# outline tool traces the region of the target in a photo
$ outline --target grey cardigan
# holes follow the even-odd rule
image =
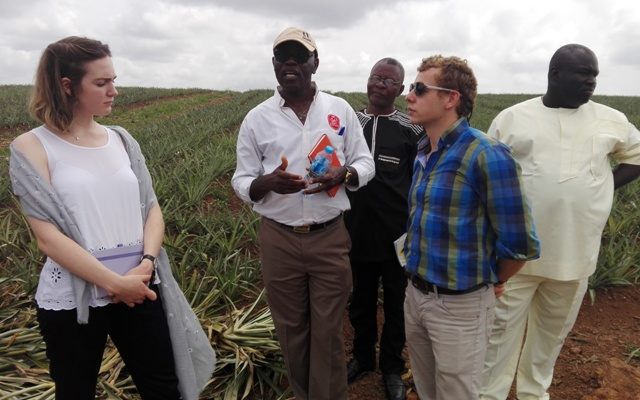
[[[205,387],[214,370],[216,361],[215,353],[204,330],[173,276],[166,251],[162,248],[158,257],[157,272],[161,281],[159,288],[169,328],[180,392],[184,400],[193,400],[198,399],[200,391]],[[10,150],[10,165],[9,170],[14,195],[19,198],[23,211],[26,216],[46,221],[51,223],[85,249],[87,247],[74,219],[51,185],[41,177],[30,162],[11,143]],[[147,213],[157,200],[153,190],[151,178],[139,145],[124,128],[113,126],[111,128],[119,134],[123,142],[131,163],[131,167],[138,179],[141,199],[141,218],[146,221]],[[90,284],[82,279],[72,274],[72,282],[77,309],[77,321],[81,324],[87,324],[89,315]]]

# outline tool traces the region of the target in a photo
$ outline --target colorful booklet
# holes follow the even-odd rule
[[[333,145],[327,135],[323,134],[316,143],[308,154],[308,158],[311,163],[316,155],[316,154],[325,149],[326,146],[330,146],[337,150]],[[325,191],[330,197],[334,197],[340,188],[340,185],[336,185],[331,188]],[[335,150],[332,154],[332,166],[338,167],[342,166],[341,165]]]
[[[143,254],[143,244],[136,244],[138,245],[124,246],[103,250],[94,251],[92,254],[105,266],[112,271],[120,275],[124,275],[130,270],[139,264]],[[96,298],[110,297],[104,288],[94,285]]]

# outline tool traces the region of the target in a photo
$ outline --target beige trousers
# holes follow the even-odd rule
[[[495,312],[496,316],[485,361],[481,399],[502,400],[507,398],[517,369],[517,396],[519,400],[550,399],[547,392],[552,380],[554,366],[565,339],[575,323],[588,283],[588,278],[572,281],[560,281],[528,275],[517,274],[507,282],[505,294],[498,299]],[[522,344],[526,328],[526,341]]]
[[[414,381],[420,400],[465,400],[478,398],[481,382],[481,376],[489,334],[493,319],[495,297],[492,285],[464,295],[438,295],[434,293],[424,294],[415,288],[410,283],[407,287],[405,301],[405,320],[406,338]]]
[[[268,301],[286,366],[289,383],[297,400],[345,400],[347,396],[347,378],[343,331],[343,318],[352,284],[352,278],[349,260],[351,241],[342,219],[326,228],[308,233],[296,233],[270,220],[263,217],[259,232],[261,251],[262,272]]]

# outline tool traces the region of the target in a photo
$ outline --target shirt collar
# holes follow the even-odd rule
[[[383,117],[390,117],[396,114],[399,111],[396,109],[394,109],[391,113],[387,114],[381,114],[377,115],[371,114],[367,112],[367,108],[365,107],[362,111],[363,114],[369,117],[376,117],[374,116]]]
[[[277,86],[275,90],[274,97],[278,102],[280,108],[284,107],[285,101],[285,99],[281,96],[280,91],[281,86]],[[312,103],[316,101],[319,91],[317,86],[315,82],[311,82],[311,84],[314,90],[314,94]]]
[[[466,118],[467,117],[460,117],[458,120],[448,127],[438,140],[438,149],[440,149],[453,145],[464,131],[470,126]],[[426,154],[428,149],[430,153],[430,141],[428,135],[424,135],[418,143],[418,154]]]
[[[455,143],[460,136],[469,126],[469,124],[466,117],[461,117],[450,126],[447,129],[441,136],[439,139],[439,148],[441,148],[445,145],[451,145]]]

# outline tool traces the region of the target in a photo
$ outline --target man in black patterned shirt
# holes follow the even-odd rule
[[[350,255],[353,277],[353,292],[349,309],[349,317],[354,330],[353,358],[348,364],[348,381],[352,382],[366,372],[375,370],[376,360],[378,286],[381,279],[384,293],[384,322],[380,343],[379,366],[383,376],[387,398],[393,400],[405,398],[405,389],[400,375],[405,371],[405,364],[401,354],[405,343],[403,302],[407,280],[396,256],[393,242],[405,232],[408,215],[407,198],[412,176],[413,162],[416,155],[416,144],[423,132],[422,128],[411,124],[407,115],[397,110],[394,105],[395,99],[403,92],[404,69],[398,61],[392,58],[384,58],[373,66],[367,84],[368,106],[362,111],[356,112],[375,163],[376,175],[367,185],[356,192],[348,192],[351,208],[345,219],[353,243]]]

